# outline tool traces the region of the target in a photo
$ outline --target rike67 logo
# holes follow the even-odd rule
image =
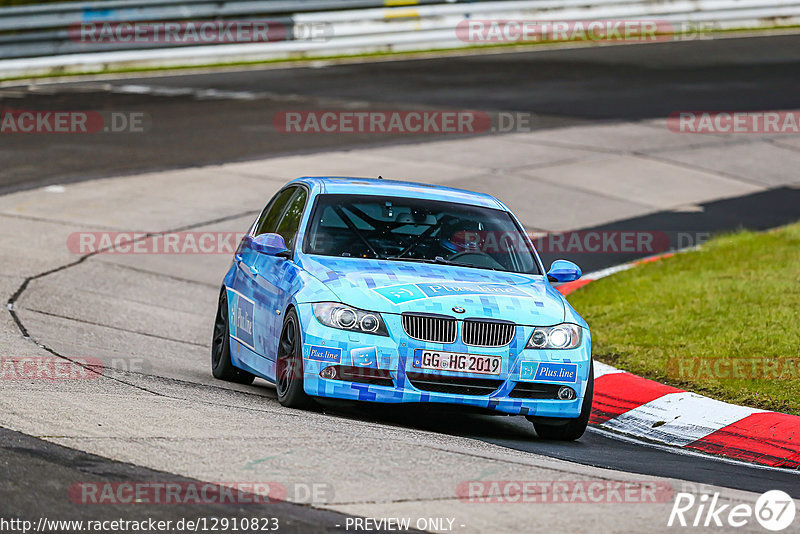
[[[667,526],[739,528],[750,524],[754,518],[763,528],[774,532],[783,531],[792,525],[796,514],[796,504],[788,494],[780,490],[771,490],[759,496],[754,505],[743,503],[735,504],[731,503],[721,504],[719,493],[696,495],[692,493],[677,492]]]

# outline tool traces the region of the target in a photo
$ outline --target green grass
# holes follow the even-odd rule
[[[593,353],[597,359],[636,374],[733,403],[800,415],[800,369],[795,369],[791,379],[711,378],[712,373],[699,377],[679,376],[674,363],[692,358],[747,358],[782,359],[782,369],[789,358],[800,365],[800,222],[763,233],[740,232],[715,238],[699,249],[637,267],[594,282],[570,295],[569,301],[587,321],[592,329]],[[674,357],[672,371],[667,373],[667,361]]]

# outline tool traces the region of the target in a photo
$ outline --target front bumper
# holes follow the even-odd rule
[[[591,365],[591,343],[588,330],[584,330],[584,340],[578,348],[567,350],[533,350],[524,348],[534,328],[519,326],[510,344],[503,347],[491,348],[467,346],[460,342],[460,331],[455,344],[428,343],[409,338],[402,329],[399,315],[382,314],[389,333],[389,337],[348,332],[324,326],[315,319],[310,303],[297,306],[303,333],[303,364],[304,390],[310,395],[314,396],[384,403],[443,403],[488,409],[503,413],[545,417],[575,418],[579,416]],[[461,353],[503,356],[500,375],[420,370],[412,366],[415,349],[423,349]],[[575,365],[578,369],[573,382],[521,380],[520,373],[524,362],[548,362],[555,364]],[[320,376],[321,371],[329,366],[369,367],[392,379],[384,385],[337,379],[327,379]],[[483,384],[492,384],[488,394],[462,394],[454,391],[460,388],[447,388],[448,392],[434,391],[413,379],[414,373],[427,376],[441,377],[457,383],[478,380]],[[555,398],[523,398],[523,389],[532,385],[556,390],[555,386],[566,385],[574,389],[578,396],[572,400],[559,400]]]

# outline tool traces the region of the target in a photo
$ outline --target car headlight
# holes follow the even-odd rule
[[[582,340],[582,330],[580,326],[568,323],[565,323],[550,327],[536,327],[533,332],[525,348],[536,349],[571,349],[580,345]]]
[[[362,333],[385,336],[389,335],[381,315],[377,312],[367,311],[355,308],[341,303],[329,302],[313,303],[314,313],[318,321],[327,326],[339,329]]]

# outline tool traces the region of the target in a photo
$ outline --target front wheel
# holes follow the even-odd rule
[[[313,406],[313,400],[304,391],[302,349],[302,344],[299,319],[295,310],[291,308],[286,315],[279,342],[276,364],[276,387],[278,399],[282,406],[293,408],[309,408]]]
[[[227,291],[223,286],[220,294],[214,327],[211,354],[212,374],[216,378],[241,384],[250,384],[256,379],[254,375],[233,365],[230,355],[230,334],[228,322],[228,310]]]
[[[572,441],[576,440],[582,436],[587,428],[591,412],[593,398],[594,376],[592,359],[590,361],[590,371],[586,391],[582,405],[582,409],[578,418],[569,420],[563,424],[554,425],[533,421],[533,425],[537,434],[541,439],[563,441]]]

